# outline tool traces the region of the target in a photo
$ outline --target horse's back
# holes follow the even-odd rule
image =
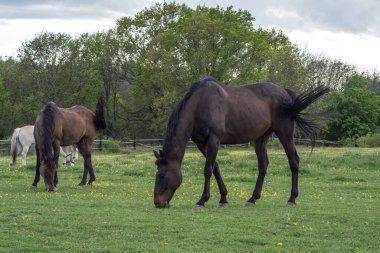
[[[36,120],[35,126],[39,135],[43,134],[44,129],[44,125],[51,124],[52,131],[53,137],[55,140],[59,141],[61,145],[67,146],[78,143],[82,138],[86,137],[93,138],[95,135],[94,118],[93,114],[90,110],[85,107],[81,106],[75,106],[68,108],[62,108],[58,107],[55,103],[51,102],[46,105],[44,109],[39,115]]]
[[[279,86],[271,83],[259,83],[241,86],[226,86],[212,79],[209,79],[204,81],[198,90],[193,99],[196,104],[194,128],[192,136],[196,139],[195,136],[201,133],[205,136],[209,132],[215,132],[221,140],[221,143],[242,143],[257,139],[272,127],[273,118],[277,112],[282,100],[287,99],[291,99],[286,90]]]
[[[69,108],[61,108],[62,112],[61,119],[62,125],[62,129],[63,133],[61,142],[66,145],[70,145],[78,143],[83,137],[90,138],[94,138],[96,131],[94,124],[94,113],[85,107],[83,106],[74,106]]]
[[[27,126],[21,127],[19,133],[19,137],[20,143],[21,141],[24,146],[24,144],[28,144],[30,145],[35,143],[34,134],[34,127],[33,125],[29,125]]]

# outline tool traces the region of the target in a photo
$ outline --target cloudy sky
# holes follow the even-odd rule
[[[253,26],[267,28],[275,27],[283,30],[293,42],[313,53],[320,54],[355,65],[362,70],[375,70],[380,71],[380,0],[253,0],[249,1],[237,0],[232,1],[222,0],[179,0],[175,2],[184,3],[191,7],[199,5],[227,7],[231,5],[235,8],[248,10],[256,19]],[[132,16],[155,2],[164,2],[159,0],[130,0],[126,1],[112,0],[0,0],[0,56],[16,56],[17,52],[23,41],[32,39],[40,32],[45,31],[69,33],[75,36],[85,32],[94,32],[115,27],[115,20],[126,15]]]

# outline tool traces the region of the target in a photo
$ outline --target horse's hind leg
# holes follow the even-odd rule
[[[95,175],[92,165],[91,153],[90,153],[86,156],[85,161],[87,165],[90,177],[89,182],[88,180],[88,185],[92,185],[92,182],[96,180]]]
[[[277,134],[283,146],[287,156],[289,163],[291,171],[292,177],[292,182],[291,195],[288,201],[287,205],[292,206],[296,204],[295,199],[297,198],[298,194],[298,183],[299,161],[299,157],[296,150],[293,138],[293,134],[289,135],[283,134]]]
[[[218,164],[216,161],[215,161],[213,169],[213,174],[217,182],[217,183],[221,197],[219,202],[219,206],[221,207],[225,207],[228,206],[227,195],[228,192],[226,187],[223,181]],[[198,148],[202,153],[205,157],[207,157],[206,154],[207,154],[207,150],[205,146],[200,144],[197,144]]]
[[[22,166],[26,166],[26,157],[29,150],[30,146],[24,146],[22,149]]]
[[[248,206],[255,205],[257,199],[261,198],[261,194],[262,188],[269,163],[266,145],[268,138],[269,135],[266,135],[256,140],[255,145],[255,151],[258,161],[258,175],[255,187],[252,196],[245,204],[245,206]]]
[[[88,145],[89,141],[81,141],[78,145],[79,152],[81,153],[84,159],[84,167],[83,176],[81,181],[78,186],[83,186],[86,184],[87,176],[88,172],[90,175],[90,179],[88,183],[90,185],[92,185],[92,182],[96,180],[95,175],[92,165],[91,156],[91,145]]]

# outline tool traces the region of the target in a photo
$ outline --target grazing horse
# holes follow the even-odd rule
[[[35,144],[35,140],[33,135],[34,127],[33,125],[30,125],[19,128],[15,128],[11,139],[11,150],[10,148],[11,157],[10,166],[14,166],[16,163],[17,155],[21,153],[22,155],[22,166],[26,166],[26,156],[29,150],[31,145]]]
[[[57,189],[58,179],[57,171],[59,154],[59,147],[62,146],[76,145],[80,153],[84,159],[84,170],[82,179],[78,186],[85,186],[87,179],[87,175],[89,172],[90,178],[88,183],[90,186],[95,179],[91,158],[91,148],[97,131],[106,128],[104,113],[104,100],[100,98],[97,104],[95,113],[83,106],[74,106],[70,108],[60,108],[53,102],[49,102],[44,108],[38,116],[35,123],[34,135],[36,142],[37,163],[36,168],[36,175],[32,186],[36,188],[40,178],[40,172],[44,179],[46,190],[53,191]]]
[[[34,133],[34,125],[29,125],[23,127],[14,129],[14,131],[11,140],[11,155],[12,157],[10,162],[10,166],[14,166],[16,163],[17,155],[21,153],[22,155],[22,166],[26,166],[26,156],[31,146],[31,145],[35,144]],[[60,148],[61,155],[63,156],[63,162],[65,165],[69,165],[73,166],[75,160],[78,156],[78,152],[75,144],[70,146],[66,146]]]
[[[228,206],[227,195],[227,190],[224,183],[216,160],[219,144],[239,144],[254,141],[258,164],[258,178],[251,198],[246,202],[246,206],[255,205],[256,200],[260,198],[265,175],[269,164],[266,146],[268,139],[272,133],[275,133],[284,147],[290,166],[292,177],[291,194],[287,205],[295,205],[298,194],[298,179],[299,159],[294,142],[294,123],[296,123],[302,132],[309,136],[314,141],[316,137],[316,125],[302,118],[300,112],[329,90],[325,87],[318,87],[307,91],[299,95],[292,91],[271,83],[258,83],[250,85],[232,87],[224,85],[210,77],[194,83],[173,111],[168,121],[163,149],[159,153],[155,151],[157,169],[154,192],[154,203],[156,207],[161,208],[169,207],[169,203],[175,192],[182,182],[181,165],[188,139],[191,138],[206,159],[204,170],[204,189],[200,199],[194,207],[203,207],[210,196],[210,177],[214,174],[221,196],[219,206]]]

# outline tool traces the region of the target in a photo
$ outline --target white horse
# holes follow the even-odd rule
[[[10,166],[11,166],[15,165],[17,157],[17,155],[21,153],[22,155],[22,165],[26,167],[26,156],[29,150],[31,145],[35,144],[34,134],[33,136],[34,127],[33,125],[30,125],[14,129],[14,131],[11,140],[11,150],[10,148],[11,156],[12,158],[10,162]]]
[[[26,167],[26,156],[31,146],[31,145],[35,144],[34,133],[33,135],[34,129],[34,125],[30,125],[14,129],[14,131],[11,140],[11,147],[10,151],[11,155],[10,167],[16,164],[17,155],[22,154],[22,165]],[[74,146],[69,146],[61,147],[60,152],[63,158],[63,165],[69,165],[74,166],[74,162],[78,157],[78,152],[77,148],[73,145]]]

